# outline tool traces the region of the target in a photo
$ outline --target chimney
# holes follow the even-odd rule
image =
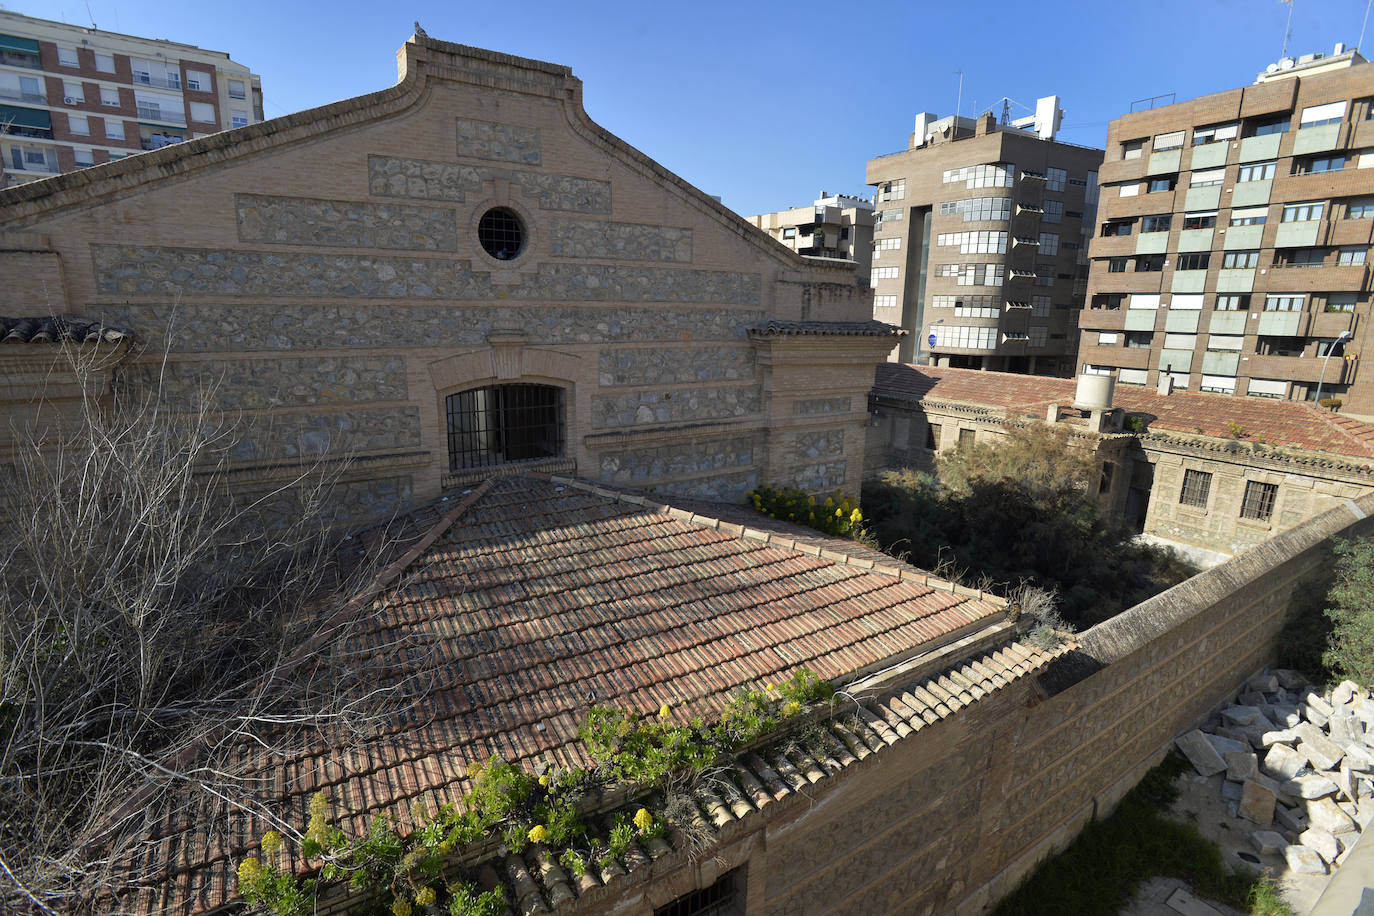
[[[1053,424],[1059,421],[1062,413],[1062,409],[1060,405],[1051,403],[1048,407],[1046,419],[1048,423]]]
[[[1170,395],[1174,389],[1174,382],[1171,371],[1167,369],[1160,373],[1157,385],[1157,393],[1164,396]]]

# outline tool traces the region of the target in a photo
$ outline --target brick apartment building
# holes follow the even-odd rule
[[[1338,45],[1333,55],[1312,54],[1271,65],[1252,85],[1121,117],[1111,123],[1102,173],[1101,227],[1090,248],[1089,307],[1082,313],[1079,363],[1085,373],[1113,374],[1124,385],[1155,385],[1249,396],[1314,400],[1317,395],[1342,399],[1345,413],[1374,414],[1374,376],[1361,373],[1357,357],[1369,342],[1370,276],[1366,261],[1374,218],[1374,68],[1357,53]]]
[[[749,221],[789,248],[805,256],[841,259],[855,262],[858,277],[868,279],[872,247],[874,219],[874,207],[870,201],[844,194],[830,194],[823,191],[813,205],[747,217]]]
[[[1053,375],[1073,375],[1077,348],[1077,313],[1084,301],[1087,268],[1086,247],[1095,225],[1097,171],[1103,152],[1054,140],[1061,113],[1054,96],[1039,101],[1036,115],[1007,125],[988,115],[975,119],[919,114],[908,150],[870,160],[866,180],[877,188],[872,271],[875,318],[912,331],[890,357],[897,361]]]
[[[21,183],[118,159],[139,152],[263,120],[260,78],[222,52],[164,40],[152,40],[49,21],[0,10],[0,154],[5,184]]]

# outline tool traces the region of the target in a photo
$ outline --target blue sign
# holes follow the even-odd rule
[[[936,345],[937,339],[936,333],[931,332],[928,337],[928,345],[933,348]]]

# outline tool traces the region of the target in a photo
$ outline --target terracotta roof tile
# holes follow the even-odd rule
[[[1166,396],[1147,388],[1118,384],[1114,390],[1114,405],[1147,420],[1147,429],[1231,439],[1233,426],[1243,427],[1251,441],[1262,439],[1268,445],[1312,450],[1361,458],[1374,458],[1374,426],[1301,402],[1201,392],[1175,392]],[[875,393],[984,407],[1004,416],[1045,418],[1048,405],[1070,406],[1076,395],[1076,380],[974,370],[884,363],[876,370]]]

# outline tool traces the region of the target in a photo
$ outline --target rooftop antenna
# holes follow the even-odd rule
[[[1284,41],[1280,59],[1287,58],[1287,46],[1292,36],[1291,29],[1291,24],[1294,5],[1294,0],[1280,0],[1280,2],[1288,6],[1288,17],[1285,29]]]
[[[1002,102],[1002,110],[1000,122],[1003,126],[1010,126],[1010,106],[1011,100],[1007,97],[1003,97]]]
[[[1369,17],[1371,5],[1374,5],[1374,0],[1368,0],[1365,14],[1358,42],[1356,46],[1357,49],[1362,48],[1363,43],[1363,39],[1366,29]]]
[[[86,10],[88,14],[88,18],[91,22],[91,29],[96,31],[97,26],[94,20],[93,14],[91,10],[89,2],[85,2]]]
[[[962,87],[964,74],[962,70],[954,71],[959,77],[958,92],[956,106],[956,111],[955,116],[957,125],[957,120],[961,113],[962,95]]]

